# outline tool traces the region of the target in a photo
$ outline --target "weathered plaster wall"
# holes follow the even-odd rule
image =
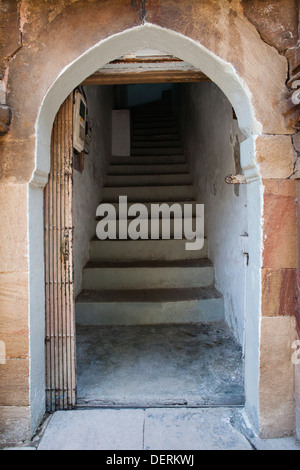
[[[262,306],[257,305],[253,312],[259,314],[261,306],[268,325],[272,323],[272,332],[284,327],[292,334],[286,323],[293,322],[294,310],[286,293],[286,284],[290,288],[295,267],[293,260],[296,239],[293,206],[292,181],[288,180],[292,150],[290,135],[296,129],[289,116],[284,117],[282,112],[291,106],[291,93],[286,90],[286,80],[299,72],[299,50],[297,33],[294,25],[298,22],[298,4],[292,0],[259,0],[255,1],[169,0],[115,0],[103,2],[96,0],[3,0],[1,4],[0,59],[1,88],[7,90],[6,102],[12,108],[13,116],[10,134],[0,138],[1,161],[0,166],[0,201],[2,217],[0,221],[1,253],[0,285],[1,293],[0,337],[7,337],[10,361],[5,365],[0,365],[0,386],[1,436],[16,441],[30,432],[29,416],[32,400],[29,396],[29,346],[28,315],[29,309],[28,218],[27,187],[35,169],[36,132],[46,133],[45,129],[36,129],[36,124],[46,93],[65,68],[82,54],[106,38],[142,24],[152,24],[175,31],[202,45],[234,68],[251,95],[256,119],[261,125],[264,136],[257,138],[258,154],[265,190],[264,205],[265,220],[264,235],[266,252],[263,259],[262,286],[259,278],[250,276],[248,290],[254,294],[262,288]],[[286,352],[291,340],[279,342],[276,351],[268,341],[271,329],[263,327],[255,320],[253,326],[253,336],[258,338],[265,347],[261,351],[261,376],[250,374],[256,367],[256,352],[251,350],[247,353],[252,364],[248,372],[254,388],[267,396],[275,390],[273,406],[280,407],[280,401],[291,402],[285,395],[285,382],[290,358]],[[277,415],[276,430],[272,419],[268,421],[268,403],[261,399],[260,413],[265,436],[291,431],[292,423],[281,427],[281,416]],[[35,174],[35,187],[45,185],[45,173],[39,169]],[[61,104],[71,89],[57,87],[57,99]],[[278,380],[274,385],[266,368],[267,359],[272,366]],[[128,48],[152,47],[141,40],[139,44],[128,42]],[[59,107],[56,103],[54,108],[47,108],[52,120]],[[260,224],[257,207],[253,207],[253,218]],[[46,143],[41,150],[43,155],[50,154]],[[285,358],[286,362],[276,361],[277,354]],[[256,398],[249,406],[257,411]],[[156,41],[154,48],[163,49],[163,45]],[[253,190],[253,197],[261,189],[258,185]],[[269,309],[268,295],[272,300],[273,309]],[[282,137],[282,144],[278,152],[278,142]],[[286,313],[282,322],[281,312]],[[220,65],[216,59],[216,71]],[[282,214],[284,222],[277,215]]]
[[[226,319],[238,340],[243,343],[244,328],[245,302],[246,257],[243,251],[247,252],[248,233],[247,212],[247,185],[227,185],[224,178],[229,174],[241,173],[240,166],[240,144],[245,138],[239,130],[237,121],[234,117],[232,107],[227,98],[215,84],[209,83],[185,84],[182,98],[183,110],[182,120],[185,138],[185,144],[192,174],[193,173],[197,200],[205,205],[205,223],[209,254],[215,266],[216,286],[224,296]]]
[[[111,113],[113,106],[113,91],[112,87],[106,86],[85,87],[88,107],[88,115],[91,120],[92,132],[92,139],[89,148],[89,154],[85,156],[85,163],[83,172],[74,171],[74,262],[75,294],[78,295],[82,287],[82,269],[89,259],[89,241],[95,234],[95,225],[96,209],[99,203],[102,199],[102,190],[105,179],[105,173],[109,159],[111,155]]]
[[[15,172],[25,181],[29,179],[33,170],[34,126],[39,108],[46,91],[63,68],[90,47],[109,35],[140,24],[143,11],[139,2],[116,0],[100,3],[95,0],[88,3],[88,9],[85,1],[66,1],[59,6],[50,2],[35,2],[28,0],[21,2],[20,26],[22,31],[22,47],[9,62],[9,87],[8,102],[14,110],[14,116],[10,136],[4,143],[3,177],[14,179]],[[269,46],[262,41],[257,31],[244,15],[242,7],[237,1],[229,3],[224,0],[213,2],[207,0],[187,2],[149,0],[146,5],[146,21],[177,31],[194,39],[225,60],[232,64],[250,88],[258,120],[262,123],[266,133],[291,133],[286,127],[279,104],[285,90],[284,84],[287,76],[287,63],[284,57],[280,56],[274,47]],[[13,158],[14,153],[22,148],[22,157],[16,161]],[[253,64],[260,64],[259,71]],[[35,86],[38,79],[39,86]],[[22,89],[22,96],[18,95]],[[197,19],[194,23],[191,18]]]

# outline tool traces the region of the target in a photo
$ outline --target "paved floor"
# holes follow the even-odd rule
[[[231,408],[203,408],[199,409],[179,408],[153,408],[151,409],[102,409],[56,412],[49,418],[39,435],[33,440],[28,450],[89,450],[112,450],[116,451],[135,450],[166,450],[170,451],[201,450],[300,450],[300,443],[293,438],[262,440],[256,437],[244,420],[243,409]]]
[[[104,326],[86,326],[77,327],[77,360],[78,404],[111,405],[139,407],[174,405],[187,405],[191,406],[204,405],[235,406],[244,404],[242,350],[230,332],[224,321],[210,323],[192,324],[118,327]]]
[[[253,450],[300,450],[300,443],[293,438],[263,440],[255,436],[245,418],[243,408],[235,406],[223,406],[243,399],[243,371],[240,347],[234,340],[224,324],[220,322],[212,325],[177,325],[162,327],[124,327],[80,328],[78,336],[79,394],[83,403],[93,404],[102,401],[107,404],[112,402],[117,404],[135,402],[204,403],[211,407],[198,408],[179,406],[165,407],[89,408],[72,411],[59,411],[50,416],[31,443],[23,443],[22,449],[35,450],[112,450],[116,451],[135,450]],[[220,407],[212,407],[211,402],[218,403],[218,399],[224,405]]]
[[[251,449],[251,445],[243,435],[233,428],[230,422],[232,411],[228,409],[178,409],[174,409],[96,410],[81,410],[70,412],[58,412],[53,416],[39,445],[39,450],[60,449],[81,449],[130,450],[167,450],[216,449]]]

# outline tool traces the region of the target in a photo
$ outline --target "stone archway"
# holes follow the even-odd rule
[[[44,397],[43,366],[39,358],[44,354],[43,333],[44,319],[42,315],[44,300],[42,294],[44,290],[43,221],[43,188],[47,181],[50,165],[50,140],[52,124],[58,108],[74,87],[98,68],[117,57],[136,50],[142,46],[163,49],[201,69],[209,78],[217,84],[229,99],[236,112],[240,127],[248,139],[242,143],[241,156],[241,165],[248,183],[249,216],[250,238],[251,242],[249,249],[252,262],[249,267],[248,274],[246,308],[246,372],[245,376],[246,410],[255,427],[259,429],[259,338],[261,291],[261,263],[262,241],[261,229],[262,221],[262,190],[259,172],[255,159],[255,145],[256,137],[262,130],[261,124],[256,120],[250,92],[246,84],[237,73],[234,67],[217,56],[198,43],[178,33],[150,24],[145,24],[107,38],[89,49],[70,64],[61,72],[45,96],[36,121],[36,163],[29,190],[29,256],[31,268],[30,291],[30,310],[32,330],[31,335],[31,370],[35,371],[31,376],[31,387],[37,402],[31,404],[33,422],[37,424],[44,411]]]

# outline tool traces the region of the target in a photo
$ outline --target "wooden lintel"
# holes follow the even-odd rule
[[[149,83],[176,83],[195,82],[210,81],[210,79],[200,71],[188,70],[162,70],[127,72],[123,71],[117,72],[112,72],[107,70],[108,71],[97,72],[90,76],[82,82],[82,85],[111,85],[126,84]]]

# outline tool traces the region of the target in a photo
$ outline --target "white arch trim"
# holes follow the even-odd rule
[[[45,319],[44,278],[43,209],[43,188],[47,182],[50,169],[50,144],[52,127],[55,116],[62,103],[76,86],[102,66],[116,58],[137,50],[148,47],[161,50],[178,57],[200,69],[224,92],[234,108],[238,118],[240,128],[247,138],[241,145],[241,164],[248,183],[248,202],[250,264],[248,268],[247,287],[247,296],[245,310],[246,323],[245,344],[245,375],[246,407],[248,415],[257,429],[259,424],[259,352],[261,281],[260,274],[262,246],[261,226],[262,222],[262,186],[258,167],[255,160],[255,139],[262,131],[262,124],[256,120],[250,91],[246,83],[237,73],[233,66],[214,54],[199,43],[179,33],[148,23],[119,33],[96,44],[63,69],[46,94],[40,108],[36,123],[36,153],[35,168],[28,189],[28,204],[29,220],[28,227],[30,276],[29,281],[30,311],[30,400],[32,433],[39,424],[45,410],[44,365],[44,323]]]
[[[252,103],[251,93],[246,83],[237,73],[232,64],[228,63],[197,42],[179,33],[149,23],[145,24],[116,34],[96,44],[63,69],[49,89],[43,101],[36,123],[36,134],[37,138],[35,170],[30,183],[44,186],[47,182],[50,166],[50,141],[52,125],[56,114],[61,104],[76,86],[98,69],[117,57],[133,52],[141,48],[156,48],[178,57],[198,68],[220,87],[231,103],[234,108],[238,118],[240,128],[247,138],[262,133],[262,125],[256,120]],[[259,173],[253,158],[248,151],[241,163],[247,178],[255,178]]]

